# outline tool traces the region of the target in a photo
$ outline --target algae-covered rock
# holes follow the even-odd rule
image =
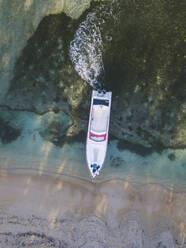
[[[63,112],[55,113],[52,111],[44,114],[40,125],[41,127],[40,134],[44,139],[53,143],[56,145],[63,145],[67,138],[66,136],[68,132],[67,133],[68,129],[72,124],[70,117],[64,113]]]
[[[42,114],[52,111],[57,114],[58,113],[62,115],[62,119],[56,121],[52,123],[40,123],[46,129],[39,133],[46,139],[57,145],[62,145],[64,141],[64,131],[67,131],[67,127],[71,126],[68,130],[67,136],[69,137],[77,134],[80,130],[84,129],[82,122],[87,119],[87,110],[85,115],[83,107],[82,106],[89,106],[89,98],[86,99],[87,93],[89,93],[88,85],[83,81],[75,71],[69,57],[69,46],[70,42],[73,37],[74,30],[77,28],[77,21],[74,21],[63,13],[58,15],[52,15],[44,18],[38,27],[34,35],[30,38],[19,59],[17,60],[14,71],[14,76],[11,82],[8,92],[4,98],[4,104],[13,110],[22,111],[30,111],[38,114]],[[69,119],[71,123],[67,125],[66,124],[65,118]],[[55,125],[55,135],[53,131]]]
[[[5,0],[1,0],[0,3],[0,101],[6,92],[9,86],[10,79],[12,78],[12,73],[14,66],[16,60],[20,54],[21,50],[25,47],[27,40],[29,39],[36,29],[41,20],[47,15],[61,13],[62,11],[73,18],[78,18],[86,8],[88,8],[91,0],[52,0],[54,1],[47,0],[43,1],[41,0],[26,0],[22,1],[18,0],[7,1]]]
[[[77,108],[81,101],[83,95],[83,91],[87,86],[87,84],[81,80],[75,71],[68,55],[68,49],[70,41],[73,36],[73,31],[75,28],[75,22],[70,18],[63,14],[50,16],[43,19],[35,33],[28,42],[16,64],[14,72],[14,76],[11,82],[11,85],[5,99],[5,103],[13,109],[24,109],[37,112],[42,113],[52,110],[55,112],[62,110],[70,114],[70,110]]]

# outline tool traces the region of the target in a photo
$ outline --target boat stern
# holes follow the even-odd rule
[[[104,162],[106,153],[106,146],[104,146],[100,144],[93,144],[90,140],[88,141],[87,142],[87,163],[91,174],[93,178],[97,176],[99,174]]]
[[[100,165],[96,163],[91,163],[93,164],[89,164],[89,169],[92,177],[94,178],[99,175],[100,171],[100,170],[102,166],[100,166]]]

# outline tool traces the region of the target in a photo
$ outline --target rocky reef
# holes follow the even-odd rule
[[[99,18],[104,19],[103,24],[100,28],[103,39],[103,59],[105,70],[105,88],[113,90],[113,99],[110,132],[113,137],[120,140],[119,144],[121,149],[126,147],[127,142],[147,148],[160,150],[167,147],[177,149],[186,147],[186,94],[184,63],[185,34],[183,12],[185,2],[180,0],[179,4],[172,2],[168,5],[166,1],[151,2],[145,1],[141,2],[116,1],[118,6],[112,5],[112,15],[118,19],[113,23],[111,18],[103,16],[99,12]],[[26,22],[22,30],[20,25],[9,25],[11,29],[15,29],[19,39],[15,35],[14,39],[7,36],[13,34],[10,30],[2,36],[2,44],[1,89],[2,94],[4,82],[9,82],[4,79],[5,75],[11,75],[12,80],[7,94],[2,98],[1,106],[20,111],[30,111],[42,114],[48,111],[59,112],[68,115],[71,121],[71,126],[68,135],[73,136],[86,129],[88,116],[91,88],[83,81],[75,70],[69,56],[69,45],[78,26],[86,17],[87,13],[94,12],[95,6],[102,4],[109,14],[111,6],[109,2],[94,3],[87,12],[82,15],[78,20],[74,20],[70,17],[77,18],[89,5],[89,1],[81,1],[81,8],[78,1],[68,3],[56,1],[52,8],[47,0],[43,5],[39,2],[43,10],[38,12],[35,2],[26,1],[24,15],[16,19],[18,23]],[[70,16],[63,14],[44,16],[52,13],[61,12],[62,10]],[[3,9],[10,11],[3,0],[1,4]],[[20,53],[18,58],[14,67],[14,62]],[[59,136],[56,131],[56,139]],[[14,68],[14,72],[10,72]]]

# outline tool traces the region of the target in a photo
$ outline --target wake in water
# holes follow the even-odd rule
[[[95,21],[96,15],[96,13],[89,13],[85,21],[82,22],[79,27],[75,34],[74,40],[71,42],[70,47],[70,55],[71,59],[75,66],[75,69],[83,79],[89,83],[90,85],[94,86],[98,84],[98,77],[103,73],[104,69],[102,58],[102,52],[103,44],[100,29],[98,25],[97,26]]]
[[[97,88],[104,89],[104,68],[102,55],[103,47],[103,40],[101,30],[103,25],[107,20],[111,18],[116,18],[113,14],[113,9],[112,7],[115,2],[113,0],[113,4],[109,4],[109,7],[105,5],[100,5],[87,15],[86,19],[80,25],[78,29],[75,34],[74,39],[70,44],[70,56],[73,63],[75,67],[75,69],[81,77],[83,79],[89,83],[92,87]],[[108,39],[113,40],[109,36]]]

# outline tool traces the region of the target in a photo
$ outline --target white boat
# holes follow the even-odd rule
[[[92,93],[91,105],[90,110],[88,130],[87,134],[86,151],[86,157],[89,169],[91,174],[93,178],[99,175],[101,169],[103,165],[106,155],[108,139],[109,124],[110,118],[111,102],[112,92],[108,92],[93,90]]]

